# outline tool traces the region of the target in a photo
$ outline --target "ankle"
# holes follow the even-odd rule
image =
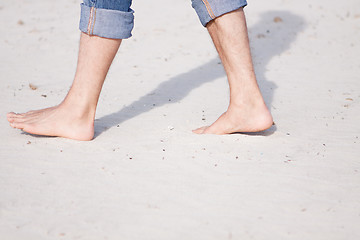
[[[229,106],[239,108],[261,108],[265,106],[266,106],[263,98],[261,94],[258,94],[254,93],[252,94],[241,94],[233,95],[230,97],[230,101]]]
[[[74,118],[80,120],[89,120],[93,121],[95,117],[95,115],[96,107],[94,107],[88,104],[84,103],[83,104],[79,102],[70,101],[67,99],[65,99],[59,106],[59,108],[69,113]]]

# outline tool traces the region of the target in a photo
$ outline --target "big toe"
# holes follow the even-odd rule
[[[10,126],[17,129],[24,129],[26,125],[26,124],[22,122],[18,122],[12,121],[14,122],[10,122]]]
[[[194,133],[199,134],[203,134],[208,127],[209,126],[205,126],[198,128],[192,131]]]
[[[17,114],[13,112],[8,112],[6,116],[7,116],[7,120],[10,122],[14,122],[17,117]]]

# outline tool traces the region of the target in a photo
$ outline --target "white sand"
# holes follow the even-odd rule
[[[80,1],[2,0],[0,4],[0,85],[1,89],[0,114],[0,240],[80,239],[163,240],[283,239],[318,240],[360,239],[360,32],[360,8],[358,0],[338,1],[331,0],[305,1],[250,1],[246,10],[255,65],[259,83],[276,122],[276,126],[261,135],[199,136],[191,133],[191,129],[211,123],[226,109],[228,98],[226,78],[206,30],[202,28],[188,0],[133,1],[136,14],[136,26],[131,39],[124,41],[107,79],[99,104],[96,123],[96,138],[90,142],[79,142],[58,138],[35,137],[10,128],[4,114],[11,110],[19,112],[55,105],[65,96],[74,75],[79,36],[78,25]],[[29,83],[38,86],[36,90],[29,89]],[[282,22],[273,22],[274,17],[280,17]]]

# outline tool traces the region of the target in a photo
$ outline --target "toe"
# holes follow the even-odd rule
[[[22,116],[17,115],[13,115],[13,116],[11,115],[9,116],[7,116],[7,118],[8,122],[13,123],[19,123],[24,122],[28,120],[29,119]]]
[[[17,113],[11,112],[7,114],[7,119],[17,119],[25,117],[26,116],[22,113]]]
[[[209,126],[205,126],[201,127],[197,129],[193,130],[193,133],[199,134],[203,134],[204,132],[208,127]]]
[[[12,122],[11,121],[10,126],[17,129],[24,129],[26,125],[25,123],[21,122]]]
[[[11,118],[15,117],[17,114],[13,112],[9,112],[8,114],[7,112],[7,117],[8,119]]]
[[[14,122],[17,118],[17,114],[13,112],[9,112],[11,113],[7,113],[6,117],[7,115],[7,120],[10,122]]]
[[[9,123],[13,123],[16,119],[11,117],[7,117],[7,119]]]

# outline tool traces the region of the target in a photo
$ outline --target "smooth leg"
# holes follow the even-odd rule
[[[13,128],[21,129],[26,132],[33,134],[51,136],[56,136],[78,140],[91,140],[94,135],[94,121],[96,108],[99,96],[107,73],[120,45],[121,40],[101,38],[96,36],[91,37],[83,33],[81,35],[78,62],[75,77],[71,88],[62,103],[54,107],[18,114],[12,112],[7,114],[8,121]]]
[[[238,132],[258,132],[269,128],[273,124],[273,120],[271,114],[266,106],[256,81],[250,50],[246,22],[242,7],[241,9],[228,13],[215,19],[207,24],[207,28],[222,61],[228,79],[230,90],[230,102],[227,111],[220,116],[212,125],[199,128],[192,132],[200,134],[226,134]]]

